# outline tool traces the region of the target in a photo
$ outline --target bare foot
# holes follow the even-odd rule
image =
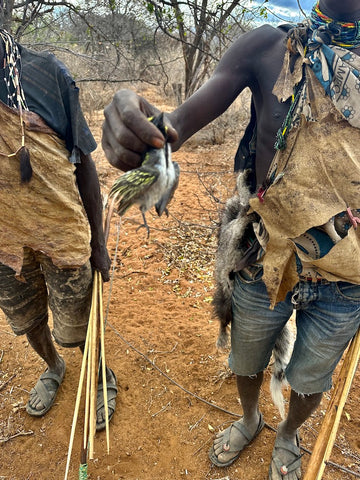
[[[301,456],[299,438],[297,434],[292,438],[289,438],[283,435],[282,429],[280,423],[272,455],[272,460],[269,472],[269,480],[297,480],[301,478]]]
[[[223,467],[231,465],[239,456],[241,452],[258,434],[262,430],[264,423],[261,413],[258,418],[251,424],[245,424],[243,419],[235,422],[229,427],[223,431],[217,434],[212,447],[210,450],[209,455],[210,459],[216,466]]]
[[[26,406],[27,413],[33,416],[42,416],[49,411],[53,404],[60,386],[63,380],[66,368],[64,360],[60,357],[58,364],[54,369],[47,368],[45,372],[40,377],[34,388],[30,391],[29,400]]]

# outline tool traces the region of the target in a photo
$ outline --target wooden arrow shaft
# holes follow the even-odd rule
[[[318,436],[303,480],[321,480],[326,464],[330,457],[335,440],[344,406],[358,365],[360,353],[360,330],[358,330],[347,351],[333,392],[327,408],[325,416]]]

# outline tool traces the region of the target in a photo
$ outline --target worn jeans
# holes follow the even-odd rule
[[[276,339],[295,309],[297,333],[292,355],[286,370],[286,378],[293,390],[299,393],[308,394],[324,392],[331,388],[333,372],[349,342],[359,328],[360,318],[360,286],[343,282],[331,282],[319,283],[308,281],[300,281],[295,287],[293,291],[288,293],[285,300],[277,304],[274,310],[269,309],[270,304],[266,288],[260,273],[254,280],[242,278],[241,272],[236,274],[232,301],[233,317],[231,328],[231,352],[229,358],[229,366],[236,375],[251,376],[263,371],[268,365]]]

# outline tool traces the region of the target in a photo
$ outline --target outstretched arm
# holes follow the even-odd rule
[[[96,169],[95,164],[90,155],[85,155],[81,153],[81,163],[77,164],[75,172],[79,191],[88,219],[91,231],[91,261],[92,267],[100,272],[104,281],[109,281],[110,259],[107,250],[103,227],[102,203],[100,190],[100,186]]]
[[[192,135],[223,113],[247,85],[253,87],[256,83],[253,66],[254,61],[260,62],[259,53],[266,45],[266,32],[261,28],[247,33],[240,37],[224,55],[211,78],[194,94],[178,108],[166,116],[169,129],[169,139],[173,146],[173,150],[177,149]],[[147,120],[148,116],[157,114],[159,110],[133,91],[124,89],[117,92],[112,101],[104,110],[105,120],[103,127],[102,147],[111,165],[125,171],[139,166],[142,153],[148,144],[154,147],[162,147],[164,139],[160,132]]]

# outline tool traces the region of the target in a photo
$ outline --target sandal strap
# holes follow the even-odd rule
[[[56,392],[56,390],[48,390],[45,386],[44,384],[40,379],[32,389],[32,392],[36,392],[36,393],[42,400],[43,404],[47,404],[52,401],[52,400],[54,396],[54,392]]]
[[[276,448],[282,449],[291,452],[296,457],[300,456],[300,449],[298,445],[292,443],[281,438],[279,439],[277,439],[274,446],[276,450]]]
[[[286,475],[300,468],[301,466],[301,459],[302,455],[301,455],[296,458],[287,464],[282,463],[278,458],[273,458],[272,460],[276,466],[278,471],[283,475]]]
[[[112,375],[113,383],[106,382],[107,394],[108,408],[111,408],[114,412],[115,408],[115,402],[117,395],[118,390],[117,385],[117,379],[115,374],[111,368],[107,367],[110,371]],[[97,410],[98,410],[104,407],[104,397],[103,393],[104,387],[103,383],[98,385],[97,394]]]
[[[276,439],[273,452],[272,459],[278,470],[283,476],[294,471],[301,467],[301,458],[303,455],[300,451],[298,435],[296,439],[298,444],[294,444],[289,441],[281,438]],[[289,452],[293,454],[295,457],[286,464],[285,464],[273,455],[276,449],[281,449]]]
[[[246,439],[249,443],[252,440],[253,436],[252,434],[251,436],[248,430],[243,424],[238,421],[236,422],[234,422],[231,426],[231,428],[234,428],[238,430]],[[230,433],[229,436],[230,438]],[[231,433],[231,430],[230,431]]]
[[[225,444],[223,445],[229,444],[229,441],[231,433],[231,428],[235,428],[244,436],[247,441],[247,445],[253,441],[263,428],[264,426],[264,422],[262,414],[260,414],[259,423],[257,429],[253,435],[251,435],[246,427],[239,420],[235,422],[229,427],[229,431],[227,441],[223,443]],[[234,450],[226,450],[226,452],[237,452],[238,450],[236,449]]]
[[[39,378],[40,382],[42,380],[52,380],[54,381],[60,386],[63,380],[63,377],[61,377],[55,373],[51,372],[50,373],[47,369]]]

